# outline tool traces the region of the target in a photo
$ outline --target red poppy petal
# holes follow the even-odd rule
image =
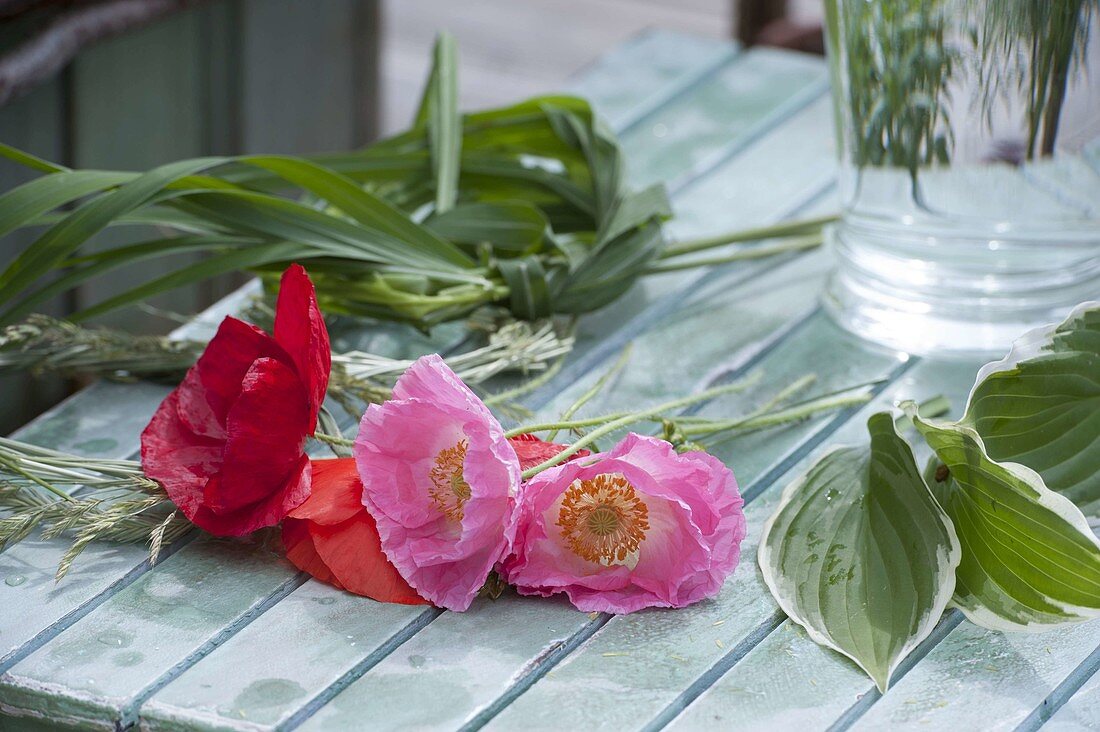
[[[364,510],[353,518],[336,525],[328,526],[312,523],[309,530],[317,553],[339,584],[349,591],[382,602],[416,605],[431,604],[416,593],[401,576],[383,553],[374,519]]]
[[[293,263],[283,274],[277,301],[274,331],[275,339],[293,358],[300,377],[307,387],[310,399],[311,418],[309,432],[313,433],[316,423],[316,417],[326,392],[331,366],[331,353],[328,333],[316,299],[314,287],[303,267]]]
[[[383,602],[406,604],[428,604],[404,580],[383,553],[375,523],[359,501],[363,488],[353,458],[313,461],[313,492],[310,498],[284,522],[284,541],[289,557],[294,564],[316,578],[352,592]],[[340,522],[322,523],[318,519],[328,521],[346,513],[346,518]],[[302,536],[302,526],[308,527],[308,540]],[[309,514],[310,519],[298,518]],[[349,497],[357,502],[352,506]]]
[[[354,458],[312,460],[313,481],[311,494],[309,498],[288,515],[294,519],[308,519],[318,524],[331,525],[346,521],[364,510],[362,502],[363,487],[358,474]]]
[[[225,439],[224,425],[230,409],[237,399],[241,389],[241,382],[254,361],[265,356],[275,358],[289,365],[293,363],[289,356],[275,340],[256,327],[232,317],[226,317],[198,360],[189,370],[180,388],[180,416],[193,432],[217,439]]]
[[[296,373],[288,366],[272,358],[261,358],[254,363],[244,376],[239,397],[230,410],[226,422],[227,439],[220,479],[209,483],[204,494],[206,504],[215,513],[228,513],[262,500],[279,490],[301,457],[309,419],[308,404],[303,386]]]
[[[205,504],[200,506],[191,521],[209,533],[219,536],[241,536],[262,528],[276,525],[309,496],[311,485],[311,462],[304,454],[288,477],[264,499],[230,512],[214,512]],[[223,492],[217,484],[221,483],[221,476],[216,476],[208,482],[204,497],[212,492]]]
[[[282,524],[282,540],[288,560],[300,570],[306,572],[318,580],[334,586],[340,589],[344,589],[317,553],[313,538],[309,531],[309,522],[304,520],[297,520],[288,517]]]
[[[209,478],[217,473],[222,463],[222,442],[193,433],[179,415],[180,390],[176,389],[162,402],[141,435],[141,460],[143,470],[147,476],[159,482],[166,490],[170,498],[188,518],[192,520],[202,501],[203,489]]]
[[[544,441],[532,434],[528,433],[509,438],[509,442],[515,451],[520,462],[522,471],[540,464],[562,452],[568,445],[561,444]],[[569,458],[571,460],[587,456],[591,454],[588,450],[582,449]]]

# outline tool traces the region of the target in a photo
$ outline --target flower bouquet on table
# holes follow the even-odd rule
[[[49,536],[72,530],[77,538],[58,571],[61,576],[81,549],[93,540],[150,541],[154,550],[196,528],[217,536],[239,536],[280,524],[287,559],[319,580],[378,601],[431,604],[465,611],[484,588],[507,583],[524,595],[564,594],[583,611],[631,612],[646,607],[680,607],[714,595],[737,565],[746,527],[737,485],[730,468],[698,448],[697,441],[801,419],[817,412],[866,401],[867,393],[826,397],[774,409],[798,389],[790,387],[762,408],[735,421],[683,416],[677,410],[752,386],[751,377],[637,411],[573,420],[574,407],[559,421],[506,430],[484,403],[437,354],[422,357],[404,371],[384,403],[368,405],[354,441],[321,429],[330,367],[329,338],[312,285],[303,267],[291,265],[282,277],[272,334],[228,316],[178,387],[164,399],[141,436],[141,462],[85,460],[5,439],[0,445],[1,502],[10,512],[0,522],[0,545],[21,539],[41,524]],[[665,439],[631,432],[603,452],[594,452],[597,441],[642,422],[664,425]],[[311,437],[339,456],[320,460],[305,451]],[[576,440],[567,446],[536,436],[573,429]]]

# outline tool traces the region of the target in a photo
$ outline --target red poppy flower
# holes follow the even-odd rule
[[[428,604],[401,576],[384,554],[374,520],[362,505],[363,487],[353,457],[312,461],[312,493],[306,501],[292,511],[283,522],[282,535],[287,557],[296,566],[319,580],[348,591],[380,601],[412,605]]]
[[[525,470],[538,465],[555,456],[568,447],[566,445],[544,441],[532,434],[528,433],[509,438],[509,442],[515,451],[520,461],[521,470]],[[590,451],[582,449],[570,458],[571,460],[591,455]]]
[[[205,350],[180,385],[162,403],[142,435],[142,463],[145,474],[162,484],[173,502],[196,525],[214,535],[243,535],[262,527],[274,525],[309,496],[311,483],[310,461],[304,454],[304,442],[314,431],[328,382],[331,356],[328,336],[309,277],[300,265],[291,265],[283,275],[276,307],[274,337],[236,318],[226,317]]]

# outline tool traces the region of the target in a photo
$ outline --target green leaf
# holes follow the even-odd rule
[[[570,313],[582,313],[598,309],[618,298],[631,287],[641,274],[663,251],[665,242],[660,224],[651,223],[617,239],[579,266],[568,276],[558,289],[553,303],[555,312]]]
[[[439,34],[433,50],[433,66],[417,116],[417,122],[426,121],[436,189],[435,207],[437,212],[444,213],[454,206],[457,197],[462,141],[462,123],[458,109],[457,68],[457,52],[454,40],[450,34],[444,32]]]
[[[259,240],[212,236],[183,236],[147,241],[108,250],[66,262],[66,272],[46,285],[22,298],[18,304],[4,312],[3,319],[13,321],[31,314],[37,305],[71,289],[92,278],[128,264],[172,254],[203,252],[258,245]]]
[[[0,276],[0,302],[9,302],[36,279],[44,275],[75,251],[90,237],[110,224],[113,219],[140,206],[169,184],[183,177],[224,162],[222,158],[200,158],[163,165],[143,174],[114,190],[104,193],[85,203],[47,231],[31,246],[20,254]]]
[[[457,242],[470,245],[489,243],[499,252],[528,252],[538,247],[547,233],[549,226],[546,216],[535,206],[525,202],[515,201],[498,203],[461,203],[446,213],[430,217],[425,223],[426,227],[439,236]]]
[[[1046,487],[1068,497],[1089,517],[1100,518],[1100,301],[1079,305],[1063,323],[1030,331],[1018,340],[1005,358],[980,369],[963,421],[979,434],[990,457],[996,461],[1020,463],[1039,473]]]
[[[201,212],[203,216],[236,231],[269,236],[277,240],[300,242],[324,251],[332,256],[396,266],[419,267],[437,276],[463,281],[482,282],[482,278],[471,270],[469,263],[464,267],[439,257],[435,250],[422,248],[418,241],[401,240],[376,230],[369,230],[358,224],[275,196],[245,191],[209,192],[205,191],[188,197],[179,203],[189,213]]]
[[[15,188],[0,196],[0,237],[25,225],[34,224],[39,217],[57,208],[89,195],[101,192],[132,179],[134,175],[125,173],[107,173],[96,171],[63,171],[34,179]]]
[[[785,489],[777,509],[766,524],[757,554],[763,577],[781,608],[819,643],[836,650],[855,661],[885,691],[894,669],[934,628],[951,597],[960,556],[959,542],[949,521],[920,476],[910,447],[897,433],[890,413],[873,414],[868,422],[870,446],[838,448],[826,454],[806,474]]]
[[[509,290],[511,312],[518,318],[532,320],[549,316],[552,312],[546,273],[537,257],[529,256],[521,258],[501,260],[496,264]]]
[[[73,322],[80,322],[132,303],[147,299],[155,294],[237,270],[259,267],[274,262],[292,261],[300,256],[304,248],[297,244],[284,243],[280,244],[268,244],[229,251],[216,258],[205,259],[143,284],[100,302],[71,316]]]
[[[397,239],[414,245],[423,252],[430,253],[442,260],[465,267],[474,263],[454,245],[440,238],[424,227],[414,222],[398,209],[382,199],[370,193],[346,177],[310,162],[284,156],[252,156],[242,161],[271,171],[288,181],[316,195],[365,226],[375,229]]]
[[[1047,488],[1038,472],[1016,463],[994,461],[987,452],[981,436],[968,424],[927,421],[913,415],[913,404],[902,405],[948,472],[934,469],[929,485],[953,522],[963,549],[963,558],[957,570],[954,603],[976,624],[996,630],[1037,630],[1100,616],[1100,544],[1080,510],[1067,498]]]
[[[50,162],[38,157],[5,144],[0,143],[0,156],[7,158],[17,163],[46,174],[53,174],[68,171],[69,169],[63,166]]]

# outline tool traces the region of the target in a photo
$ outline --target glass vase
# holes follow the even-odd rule
[[[828,236],[838,263],[824,294],[827,311],[845,328],[875,342],[915,354],[937,356],[985,356],[1001,353],[1026,329],[1062,319],[1077,302],[1100,298],[1100,41],[1100,0],[826,0],[826,33],[836,112],[843,217]]]

